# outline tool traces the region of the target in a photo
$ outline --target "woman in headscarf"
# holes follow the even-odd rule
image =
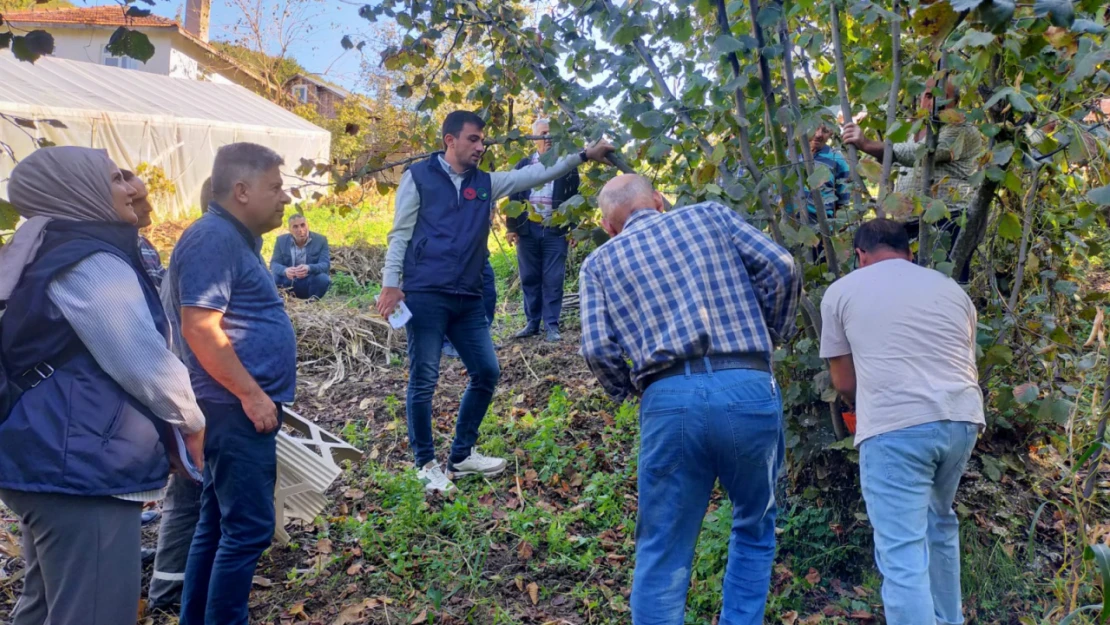
[[[196,403],[185,366],[169,351],[166,319],[156,291],[140,262],[133,191],[104,151],[74,147],[39,149],[15,166],[8,184],[9,200],[27,220],[0,251],[0,305],[7,305],[0,323],[0,354],[6,386],[0,400],[0,499],[20,517],[26,571],[23,593],[12,615],[12,625],[122,625],[136,621],[141,586],[140,517],[142,502],[161,498],[176,448],[173,426],[184,435],[189,454],[198,467],[202,461],[204,417]]]

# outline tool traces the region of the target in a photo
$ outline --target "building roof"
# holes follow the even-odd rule
[[[181,28],[176,21],[152,14],[144,17],[131,17],[126,15],[127,8],[119,5],[110,5],[106,6],[78,7],[46,9],[35,9],[4,12],[4,22],[17,23],[68,24],[77,25],[124,26],[131,28],[150,27]]]
[[[310,74],[297,74],[288,82],[299,79],[309,82],[317,86],[334,92],[344,98],[350,98],[354,95],[346,90],[334,84],[329,82],[318,76]]]
[[[313,135],[327,131],[241,86],[204,81],[184,80],[147,72],[125,70],[98,64],[48,57],[37,60],[34,64],[16,60],[10,52],[0,52],[0,84],[20,85],[20,89],[7,89],[0,91],[0,109],[10,114],[34,118],[64,117],[62,116],[140,118],[156,123],[160,121],[209,126],[252,126],[274,133]]]
[[[91,26],[114,27],[124,26],[137,30],[153,28],[174,30],[182,36],[231,68],[254,81],[262,88],[270,87],[268,81],[247,68],[228,55],[218,50],[208,42],[187,30],[178,21],[151,14],[144,17],[132,17],[126,15],[127,8],[119,5],[107,5],[101,6],[39,9],[5,12],[3,18],[5,23],[68,26]]]

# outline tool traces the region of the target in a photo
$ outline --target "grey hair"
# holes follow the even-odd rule
[[[541,124],[550,127],[550,120],[547,118],[537,118],[533,123],[531,128],[534,135],[539,133],[539,127]]]
[[[273,150],[262,145],[246,142],[240,142],[222,146],[217,152],[213,165],[213,172],[211,178],[211,190],[214,199],[219,200],[226,198],[232,191],[235,183],[248,181],[277,166],[285,165],[283,158]]]
[[[636,174],[624,174],[612,180],[604,186],[598,196],[598,204],[604,216],[608,217],[616,211],[623,209],[632,210],[649,207],[654,198],[654,189],[650,181],[644,177]]]
[[[287,222],[290,226],[296,220],[301,219],[299,220],[304,220],[307,222],[305,215],[301,213],[294,213],[288,218]]]

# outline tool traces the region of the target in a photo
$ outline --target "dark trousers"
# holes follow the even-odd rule
[[[260,556],[270,545],[275,527],[274,493],[276,480],[276,431],[259,435],[240,404],[220,404],[201,401],[200,406],[207,420],[204,479],[199,522],[190,549],[186,570],[180,624],[185,625],[248,625],[248,601],[255,569]]]
[[[406,401],[409,441],[419,468],[435,460],[434,437],[432,425],[432,402],[438,379],[444,336],[450,340],[467,370],[470,380],[461,401],[450,458],[451,462],[460,462],[468,457],[477,439],[479,427],[488,409],[500,374],[500,370],[488,328],[482,297],[453,295],[430,292],[406,292],[406,302],[413,316],[407,325],[409,368],[409,378]]]
[[[526,319],[529,325],[539,324],[541,319],[548,328],[558,328],[562,306],[568,245],[565,229],[548,227],[526,220],[518,229],[519,241],[517,245],[517,253]]]
[[[308,299],[313,298],[320,299],[324,297],[330,287],[331,282],[329,274],[323,273],[319,273],[295,280],[291,280],[283,275],[275,277],[277,286],[281,289],[290,290],[295,297],[299,299]]]
[[[487,326],[491,327],[495,318],[497,298],[496,280],[493,268],[489,260],[487,259],[483,273],[483,290],[482,301],[487,321]],[[447,349],[451,344],[449,339],[445,336],[443,342],[444,349]]]
[[[203,485],[186,476],[176,475],[171,476],[162,509],[154,567],[148,595],[148,605],[151,610],[171,611],[180,604],[190,546],[199,520],[202,489]]]

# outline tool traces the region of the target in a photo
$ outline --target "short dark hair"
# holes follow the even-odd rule
[[[484,128],[485,122],[480,116],[473,112],[460,110],[449,113],[444,119],[442,126],[442,139],[449,135],[458,137],[462,132],[465,125],[470,124],[475,125],[480,130]]]
[[[307,224],[307,220],[305,215],[301,213],[294,213],[288,218],[287,222],[290,226],[294,221],[298,220],[305,220]]]
[[[891,219],[877,218],[863,223],[856,232],[854,238],[854,247],[868,253],[875,251],[879,248],[884,247],[896,252],[910,253],[910,247],[909,238],[903,223]]]
[[[258,144],[243,142],[224,145],[218,149],[214,161],[211,179],[213,199],[217,201],[227,198],[236,183],[251,179],[275,167],[284,166],[284,159],[272,149]]]

